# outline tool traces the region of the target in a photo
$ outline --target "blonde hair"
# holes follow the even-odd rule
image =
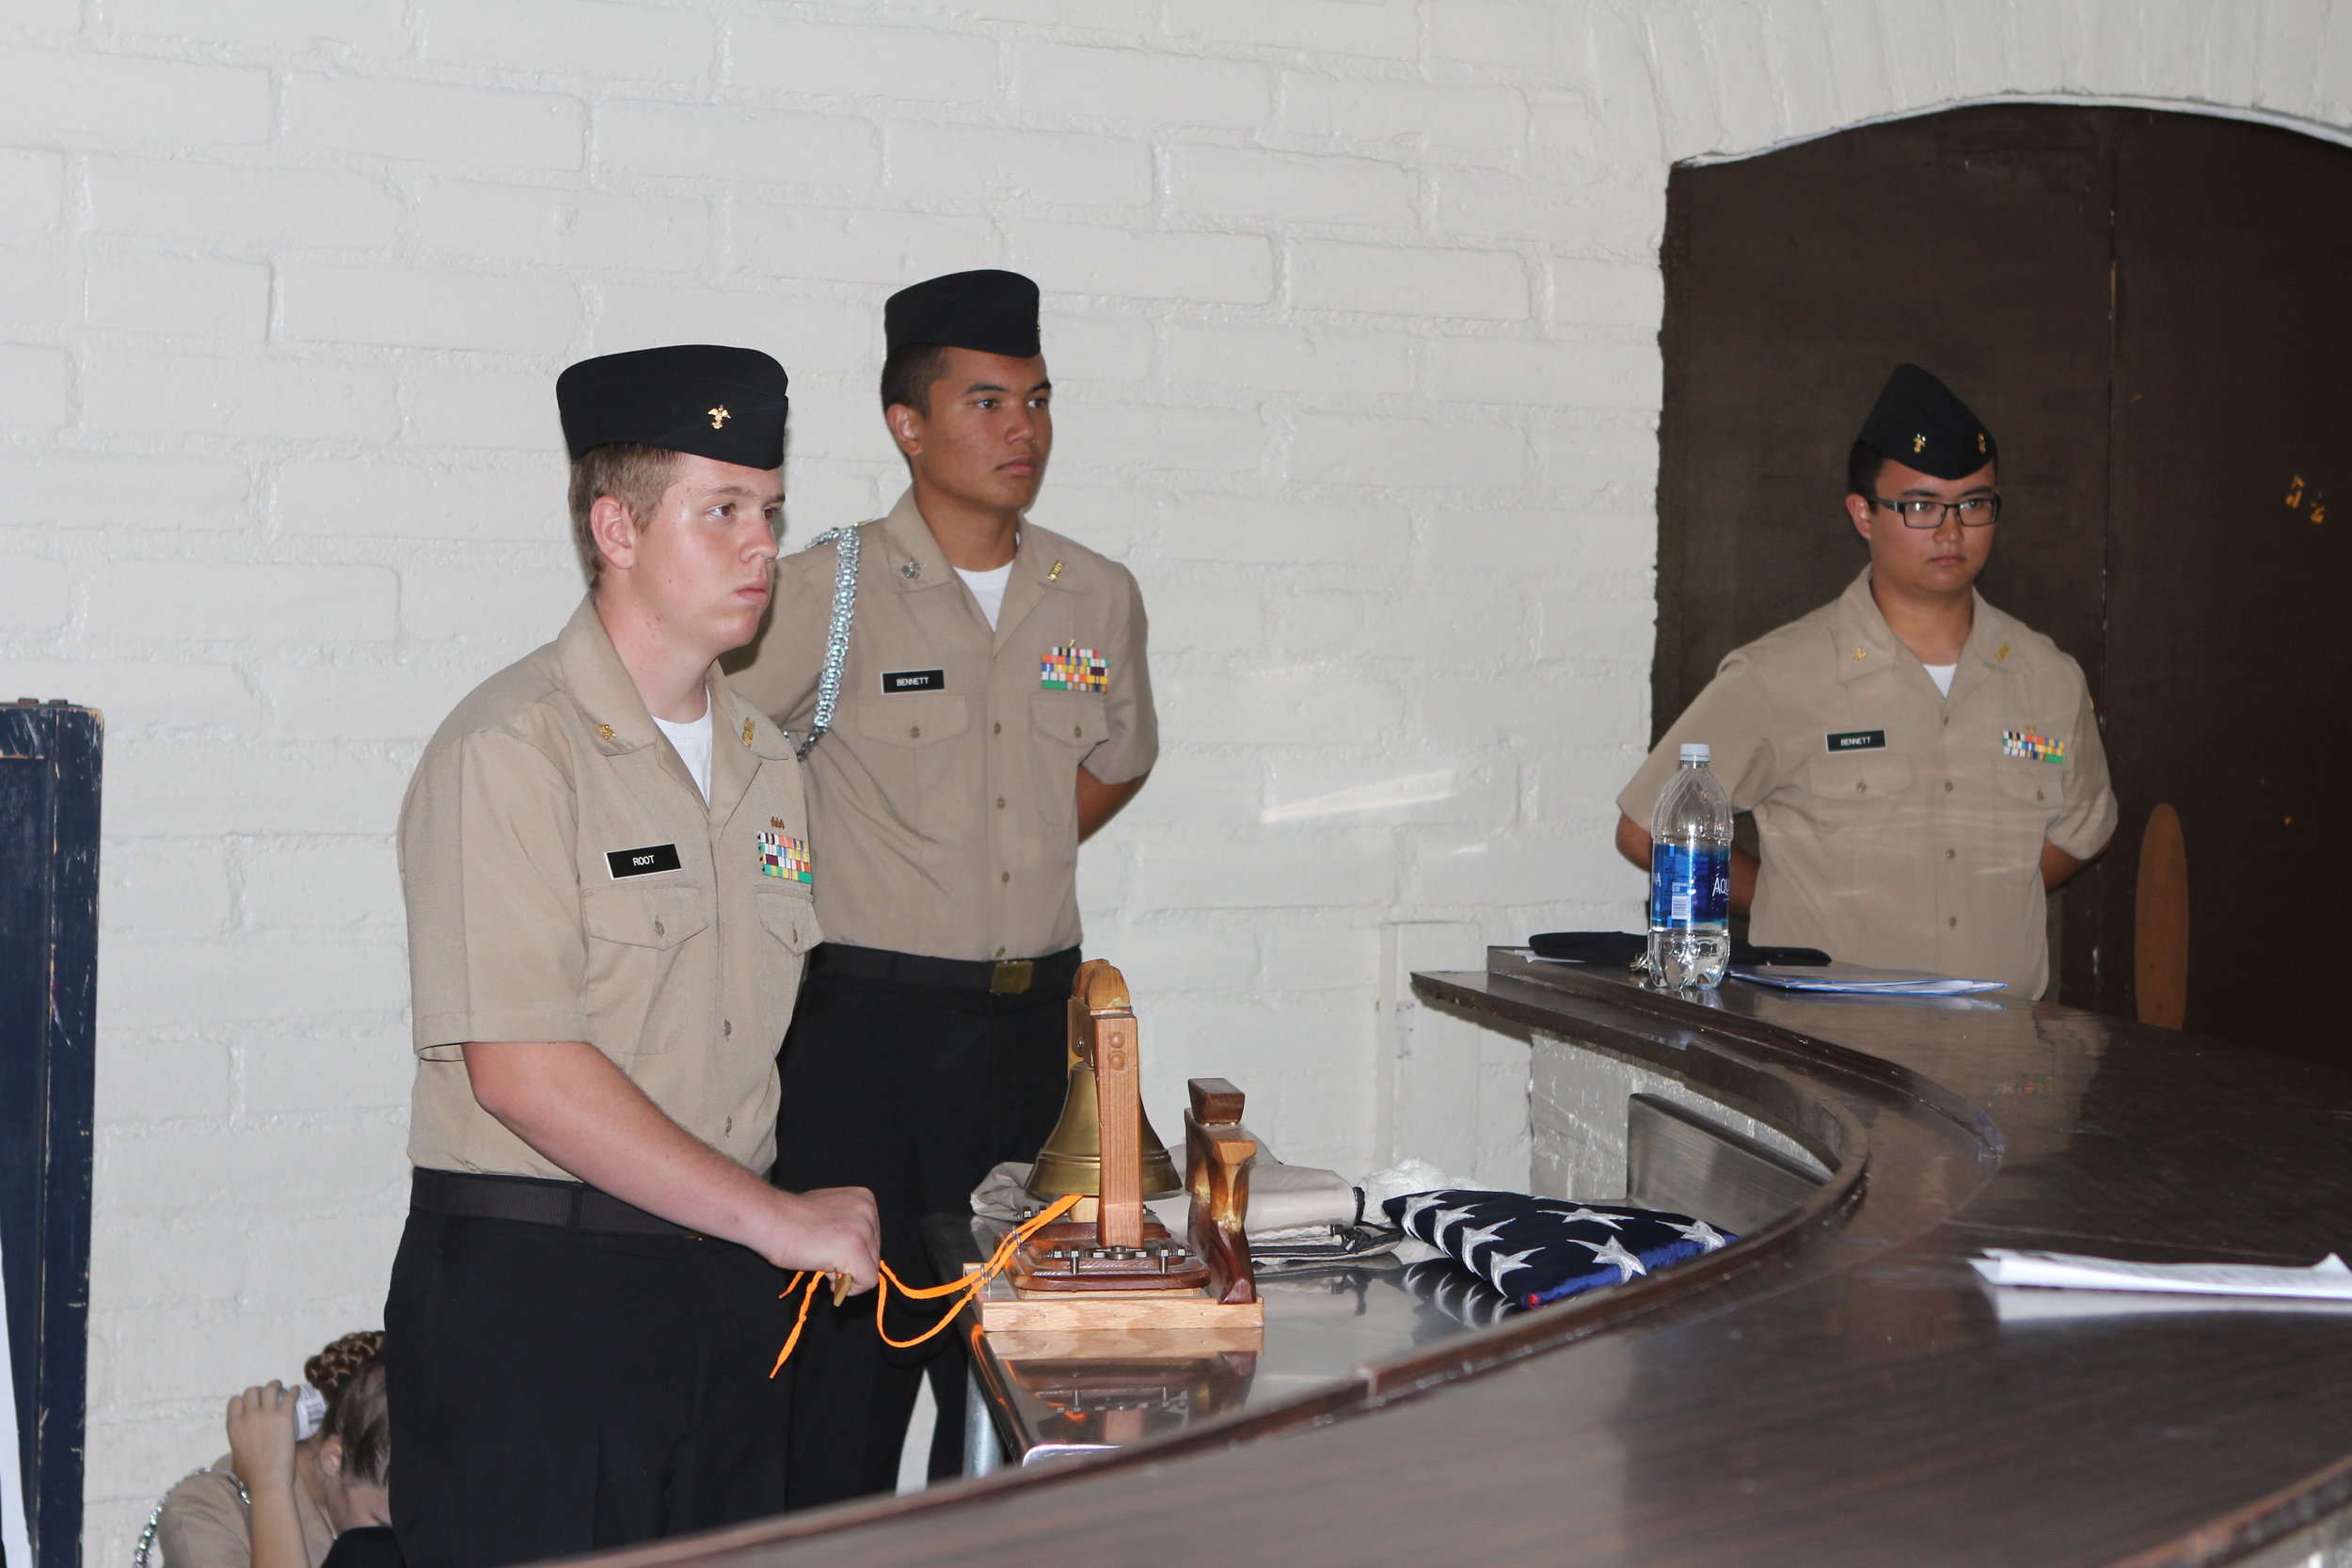
[[[620,501],[640,528],[650,525],[675,473],[677,454],[671,450],[635,443],[609,443],[593,447],[572,461],[568,495],[575,544],[591,588],[599,578],[603,561],[592,531],[590,517],[594,503],[606,495]]]

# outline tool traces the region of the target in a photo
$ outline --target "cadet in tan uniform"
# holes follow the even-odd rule
[[[831,720],[806,758],[824,933],[782,1061],[785,1095],[776,1180],[788,1187],[856,1182],[878,1195],[885,1258],[903,1279],[930,1276],[917,1229],[925,1213],[967,1212],[970,1190],[1000,1160],[1031,1160],[1053,1126],[1065,1088],[1066,1001],[1080,955],[1074,874],[1077,847],[1138,788],[1157,752],[1139,594],[1124,567],[1025,520],[1050,456],[1052,428],[1033,282],[1010,273],[984,271],[936,278],[896,294],[885,307],[884,414],[913,481],[890,514],[781,562],[776,612],[739,689],[797,736]],[[963,1361],[940,1340],[911,1356],[884,1351],[870,1312],[819,1306],[796,1358],[795,1507],[890,1489],[925,1357],[940,1410],[932,1474],[960,1470]],[[856,551],[855,605],[834,706],[825,694],[827,633],[847,549]]]
[[[2044,895],[2104,849],[2118,818],[2093,707],[2079,666],[2046,638],[1988,604],[1973,588],[1989,556],[2000,508],[1994,440],[1975,416],[1930,372],[1906,363],[1894,371],[1850,456],[1848,515],[1869,548],[1869,564],[1836,601],[1726,656],[1715,678],[1668,730],[1619,798],[1618,848],[1646,870],[1651,814],[1685,741],[1705,741],[1736,809],[1754,812],[1761,856],[1734,851],[1732,910],[1750,914],[1754,942],[1817,946],[1841,961],[1993,980],[2037,998],[2048,983]]]
[[[767,1376],[787,1324],[777,1299],[787,1270],[832,1270],[864,1290],[875,1281],[877,1232],[871,1195],[858,1190],[787,1193],[769,1184],[779,1091],[773,1053],[792,1013],[803,954],[818,939],[800,773],[785,737],[720,677],[716,658],[751,640],[770,601],[786,404],[784,371],[764,354],[705,345],[611,356],[572,366],[559,382],[576,529],[595,586],[555,641],[490,678],[461,703],[425,748],[403,808],[398,840],[408,916],[417,1071],[411,1129],[412,1202],[387,1303],[390,1414],[399,1439],[392,1520],[409,1568],[477,1568],[568,1556],[772,1513],[785,1506],[787,1383]]]

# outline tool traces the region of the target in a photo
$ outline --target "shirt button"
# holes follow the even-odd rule
[[[995,800],[995,807],[1000,810],[1007,808],[1007,799],[1003,797],[998,797]]]
[[[1000,946],[995,951],[994,958],[1001,958],[1005,957],[1007,950],[1004,946]]]
[[[1867,782],[1863,781],[1857,781],[1856,787],[1858,793],[1867,793]]]
[[[1001,721],[994,721],[992,726],[992,733],[996,734],[1001,734],[1002,728]]]
[[[1073,726],[1073,733],[1074,738],[1083,738],[1083,726]]]
[[[1944,790],[1947,793],[1952,792],[1954,788],[1954,784],[1952,781],[1947,780],[1944,782]]]
[[[1956,927],[1957,924],[1957,916],[1951,916],[1947,918],[1947,927]]]
[[[1000,872],[1000,883],[1009,883],[1009,871],[1005,872]]]
[[[656,919],[654,923],[654,930],[657,935],[666,935],[666,927],[661,920]]]
[[[723,1037],[731,1038],[732,1029],[731,1021],[723,1021]]]
[[[918,738],[921,733],[919,725],[915,726],[911,726],[909,733],[911,738]]]
[[[1956,858],[1956,849],[1952,847],[1947,847],[1946,851],[1946,857],[1947,861]]]

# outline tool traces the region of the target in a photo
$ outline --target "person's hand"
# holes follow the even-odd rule
[[[872,1289],[879,1278],[879,1222],[873,1195],[863,1187],[836,1187],[794,1194],[779,1192],[774,1225],[755,1249],[773,1265],[786,1270],[816,1270],[846,1275],[854,1293]]]
[[[291,1496],[294,1484],[297,1398],[281,1383],[275,1380],[265,1386],[249,1387],[228,1402],[226,1426],[234,1472],[251,1495],[281,1490]]]

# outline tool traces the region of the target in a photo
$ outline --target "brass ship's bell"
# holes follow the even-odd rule
[[[1057,1124],[1038,1156],[1026,1189],[1035,1196],[1049,1199],[1071,1194],[1101,1196],[1101,1120],[1097,1079],[1092,1063],[1080,1050],[1077,1022],[1083,1006],[1073,1004],[1067,1096]],[[1140,1117],[1142,1197],[1149,1199],[1173,1196],[1184,1189],[1168,1150],[1145,1116]]]

